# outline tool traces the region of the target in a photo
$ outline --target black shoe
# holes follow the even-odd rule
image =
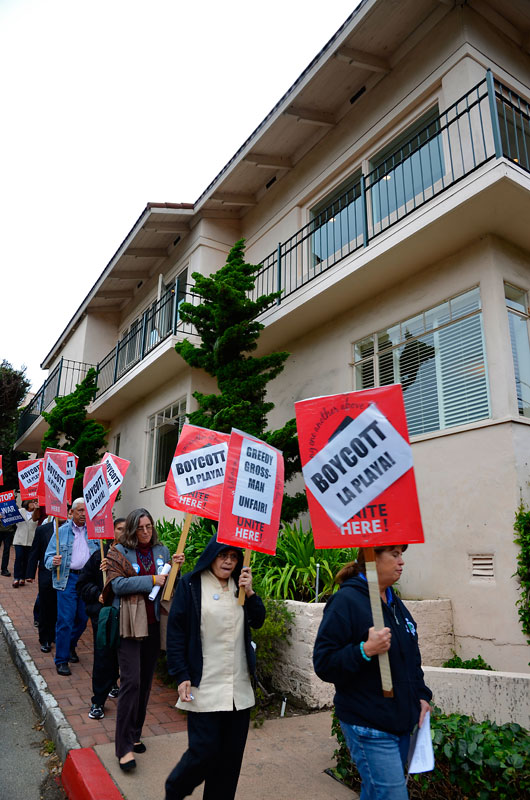
[[[91,708],[88,714],[89,718],[97,720],[103,719],[105,715],[104,712],[103,707],[97,704],[92,704]]]
[[[119,693],[119,688],[116,684],[108,693],[108,697],[115,699],[118,697]]]
[[[70,649],[69,662],[74,663],[79,663],[79,658],[75,650],[75,648]]]
[[[1,575],[7,577],[11,577],[11,572],[8,570],[2,570],[1,573]]]
[[[48,643],[43,643],[40,648],[43,653],[50,653],[52,648],[50,644]]]
[[[138,742],[140,743],[135,743],[133,746],[133,751],[138,754],[145,753],[147,748],[143,742]]]
[[[129,772],[136,768],[136,761],[133,759],[125,763],[119,762],[120,769],[124,771],[125,772]]]
[[[56,665],[56,670],[58,674],[64,676],[68,676],[72,674],[67,662],[61,662]]]
[[[39,622],[38,620],[34,620],[34,627],[38,627],[39,626]]]

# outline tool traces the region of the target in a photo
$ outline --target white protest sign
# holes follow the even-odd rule
[[[124,478],[111,454],[108,454],[101,463],[106,465],[107,469],[107,485],[110,492],[120,488]]]
[[[342,525],[390,486],[413,466],[411,447],[373,403],[339,432],[311,459],[302,467],[306,486],[336,525]]]
[[[36,462],[21,470],[18,474],[20,484],[26,489],[28,489],[38,483],[40,475],[40,462]]]
[[[49,456],[45,463],[44,481],[53,495],[62,503],[66,489],[66,484],[67,476]]]
[[[277,452],[263,444],[259,442],[245,438],[242,443],[232,509],[232,514],[246,517],[253,520],[267,524],[270,524],[274,498],[277,469]]]
[[[100,467],[94,475],[92,479],[87,483],[83,490],[85,505],[88,514],[91,520],[104,508],[109,499],[109,489],[105,477],[103,468]]]
[[[67,479],[75,478],[76,474],[76,460],[74,455],[69,455],[67,461],[67,468],[66,473]]]
[[[225,441],[221,443],[208,445],[193,451],[175,456],[172,461],[171,468],[178,494],[182,495],[224,483],[228,445]]]

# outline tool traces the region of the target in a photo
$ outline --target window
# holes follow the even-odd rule
[[[363,224],[362,201],[360,183],[362,173],[358,172],[352,176],[323,201],[311,210],[312,223],[311,228],[311,264],[313,269],[336,253],[332,263],[362,244]]]
[[[433,195],[434,184],[441,179],[445,171],[443,152],[437,106],[420,118],[420,119],[371,160],[371,171],[368,182],[371,189],[373,224],[385,222],[392,213],[402,209],[401,217]]]
[[[471,422],[489,417],[489,401],[479,288],[475,288],[411,318],[359,340],[353,344],[354,389],[364,389],[401,382],[403,390],[409,434],[416,435]]]
[[[530,350],[528,328],[528,309],[526,293],[522,290],[505,283],[505,296],[508,315],[511,344],[515,375],[518,410],[520,414],[526,417],[530,417]]]
[[[113,451],[114,455],[118,456],[120,455],[120,451],[121,433],[119,433],[115,435],[114,440]]]
[[[148,419],[148,426],[147,430],[148,438],[146,472],[146,486],[151,486],[166,481],[179,436],[186,417],[186,399],[182,399],[155,414]]]

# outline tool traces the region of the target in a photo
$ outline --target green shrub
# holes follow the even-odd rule
[[[462,660],[453,650],[453,657],[441,665],[445,668],[472,669],[492,671],[493,668],[485,662],[481,655],[479,655],[475,658],[466,660]]]
[[[435,709],[431,719],[431,731],[436,765],[432,772],[411,776],[408,785],[411,800],[485,800],[492,797],[502,800],[526,800],[530,795],[530,733],[514,722],[500,726],[488,720],[478,724],[467,716],[458,714],[442,715],[439,709]],[[332,732],[337,738],[338,746],[334,753],[337,765],[332,771],[336,777],[358,791],[360,786],[359,774],[352,762],[337,719],[333,713]]]

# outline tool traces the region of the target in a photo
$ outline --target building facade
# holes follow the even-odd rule
[[[194,302],[192,273],[210,274],[222,265],[235,239],[246,238],[248,260],[261,265],[255,292],[283,291],[280,300],[263,313],[260,352],[281,349],[292,353],[283,372],[270,387],[275,428],[294,415],[294,402],[308,397],[402,382],[426,541],[408,551],[403,593],[408,598],[451,598],[456,640],[463,658],[480,654],[497,669],[527,671],[529,656],[516,613],[514,515],[521,501],[530,502],[529,473],[530,421],[530,348],[528,327],[530,279],[530,8],[524,0],[367,0],[361,4],[194,204],[149,204],[43,362],[50,375],[23,415],[18,446],[38,452],[45,425],[39,413],[95,365],[99,388],[88,412],[110,428],[109,450],[131,460],[118,513],[143,505],[159,517],[176,515],[163,504],[163,487],[185,413],[194,409],[192,392],[214,389],[208,376],[190,370],[174,350],[175,341],[196,336],[178,317],[182,299]]]

